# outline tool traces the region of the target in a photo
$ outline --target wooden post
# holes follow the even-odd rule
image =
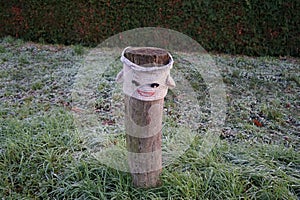
[[[134,186],[143,188],[156,187],[161,185],[160,176],[162,169],[161,134],[164,98],[152,101],[143,101],[127,95],[125,95],[125,125],[129,164],[130,171],[132,175]],[[132,62],[140,66],[147,67],[155,66],[155,67],[167,65],[170,60],[170,57],[167,51],[157,48],[139,47],[141,48],[129,48],[124,53],[125,57]]]

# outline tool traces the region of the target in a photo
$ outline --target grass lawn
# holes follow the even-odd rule
[[[96,146],[90,138],[83,137],[74,121],[74,114],[78,111],[72,99],[72,89],[76,75],[83,65],[83,60],[88,49],[78,46],[46,45],[26,42],[8,37],[0,39],[0,199],[7,199],[271,199],[300,199],[300,60],[295,58],[252,57],[224,55],[211,55],[220,71],[226,87],[227,108],[225,124],[220,135],[220,142],[204,157],[199,153],[202,142],[202,134],[206,129],[204,116],[202,123],[198,128],[199,133],[185,153],[164,168],[161,177],[162,187],[147,189],[137,189],[132,186],[130,174],[108,167],[97,160],[92,153],[100,149],[99,141]],[[96,85],[94,109],[99,113],[99,120],[104,127],[102,131],[110,132],[120,128],[111,112],[114,108],[110,103],[110,98],[119,103],[123,94],[114,91],[114,78],[120,67],[116,58],[115,64],[116,68],[104,74]],[[175,103],[171,90],[166,98],[165,109],[173,111],[166,113],[165,126],[175,129],[178,122]],[[201,75],[186,73],[186,76],[202,103],[199,107],[205,107],[206,87],[201,82]],[[113,142],[109,144],[124,146],[124,136]],[[184,61],[178,58],[179,63]]]

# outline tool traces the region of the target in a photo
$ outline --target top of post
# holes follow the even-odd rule
[[[129,60],[134,63],[143,67],[158,67],[166,65],[170,62],[171,59],[169,53],[165,50],[160,48],[150,47],[130,47],[124,52],[124,56]]]

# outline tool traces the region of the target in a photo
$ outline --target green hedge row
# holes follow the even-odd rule
[[[300,0],[268,0],[264,1],[256,0],[159,0],[41,0],[11,0],[0,2],[0,37],[10,35],[22,38],[26,40],[41,41],[52,43],[94,45],[115,34],[138,27],[160,27],[172,29],[184,33],[197,41],[207,50],[236,54],[259,55],[283,55],[300,56]]]

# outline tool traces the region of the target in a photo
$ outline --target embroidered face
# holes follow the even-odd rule
[[[147,98],[152,98],[156,96],[160,96],[161,91],[165,91],[169,88],[168,87],[165,80],[162,79],[166,78],[160,75],[163,73],[159,73],[159,71],[146,72],[132,71],[133,74],[131,82],[132,86],[133,96],[136,97],[140,97],[144,99]]]
[[[143,85],[141,85],[138,81],[134,80],[132,80],[132,84],[133,84],[138,87],[136,90],[137,91],[139,95],[146,97],[150,97],[154,95],[155,93],[155,87],[156,89],[159,85],[158,83],[154,83]]]

